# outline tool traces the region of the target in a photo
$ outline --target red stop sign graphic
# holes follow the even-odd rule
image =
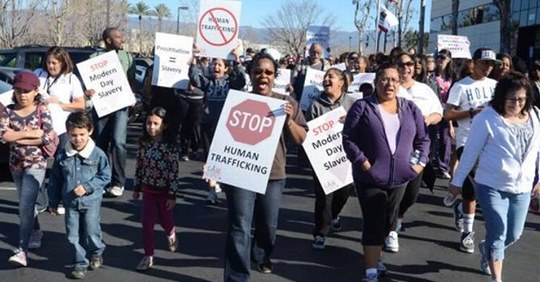
[[[235,141],[251,145],[255,145],[271,136],[275,121],[275,118],[271,112],[271,110],[266,103],[248,99],[233,107],[229,114],[226,125],[232,136]]]

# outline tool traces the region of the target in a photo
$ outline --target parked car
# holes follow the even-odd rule
[[[16,47],[12,49],[4,49],[0,50],[0,66],[7,67],[25,68],[31,70],[41,67],[43,58],[45,54],[50,47],[49,46],[32,45],[26,46]],[[80,48],[79,47],[63,47],[69,54],[74,64],[81,62],[88,59],[90,55],[102,49],[99,48],[89,47]]]

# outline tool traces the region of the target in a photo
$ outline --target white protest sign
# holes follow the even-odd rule
[[[443,49],[446,49],[450,51],[452,55],[452,58],[464,58],[471,59],[470,47],[470,43],[467,36],[449,35],[441,34],[437,34],[437,50],[439,51]]]
[[[152,85],[164,87],[168,88],[187,89],[189,84],[189,78],[188,73],[190,65],[189,65],[192,58],[193,38],[179,35],[162,33],[156,33],[154,57],[154,64],[152,78]]]
[[[291,70],[289,69],[285,69],[281,68],[277,70],[277,76],[274,81],[273,92],[285,95],[289,95],[289,92],[285,91],[287,90],[287,86],[291,83]]]
[[[313,69],[308,67],[306,71],[306,75],[302,94],[300,104],[300,106],[303,111],[307,111],[312,102],[320,96],[320,92],[323,88],[322,84],[325,72]]]
[[[351,93],[356,93],[356,94],[360,93],[360,89],[359,91],[360,86],[364,83],[368,83],[374,86],[375,73],[359,73],[353,75],[353,80],[352,84],[348,87],[348,92]]]
[[[118,110],[129,106],[135,104],[135,97],[130,87],[126,74],[123,69],[118,57],[115,51],[110,51],[77,64],[81,77],[87,89],[91,89],[95,90],[95,94],[91,98],[93,105],[98,117],[102,117]]]
[[[328,50],[330,46],[330,26],[308,26],[306,34],[306,46],[308,51],[312,44],[319,43],[323,47],[324,53],[324,58],[328,58],[329,54]],[[308,55],[310,54],[306,54],[306,56]]]
[[[338,64],[332,65],[333,68],[336,68],[342,71],[345,71],[346,69],[346,64],[344,63],[340,63]]]
[[[229,90],[214,136],[219,137],[213,139],[209,152],[203,177],[261,194],[265,193],[278,143],[281,135],[286,116],[282,106],[288,101],[234,90]]]
[[[238,46],[238,36],[240,24],[241,1],[222,1],[202,0],[200,3],[200,9],[197,24],[197,45],[201,51],[200,56],[227,59],[230,52]]]
[[[342,137],[343,123],[338,120],[346,115],[344,107],[340,107],[319,117],[309,122],[308,123],[309,130],[303,143],[303,147],[326,195],[354,182],[353,181],[351,163],[347,158],[342,146]]]
[[[13,90],[9,90],[5,92],[0,94],[0,104],[4,105],[2,106],[7,106],[14,103],[13,102],[12,98],[13,96]]]

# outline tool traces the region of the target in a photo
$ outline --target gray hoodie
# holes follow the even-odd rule
[[[329,112],[342,106],[344,107],[345,111],[349,110],[356,100],[356,99],[350,96],[346,93],[342,93],[341,97],[337,100],[335,102],[331,101],[327,94],[323,90],[318,99],[312,102],[306,113],[306,120],[309,121],[314,119],[324,114]]]

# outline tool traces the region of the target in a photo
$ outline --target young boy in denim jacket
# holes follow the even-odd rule
[[[76,112],[69,115],[66,122],[67,133],[70,141],[57,156],[52,169],[48,191],[49,195],[49,212],[55,216],[60,199],[64,203],[66,231],[70,249],[73,255],[73,261],[74,267],[70,278],[84,279],[88,267],[92,270],[99,268],[103,262],[102,254],[105,248],[100,227],[100,210],[104,187],[111,181],[111,169],[106,155],[94,142],[90,137],[93,130],[92,118],[82,112]],[[86,234],[79,234],[79,223],[83,225],[82,230],[86,230]],[[88,253],[90,260],[86,259]]]

